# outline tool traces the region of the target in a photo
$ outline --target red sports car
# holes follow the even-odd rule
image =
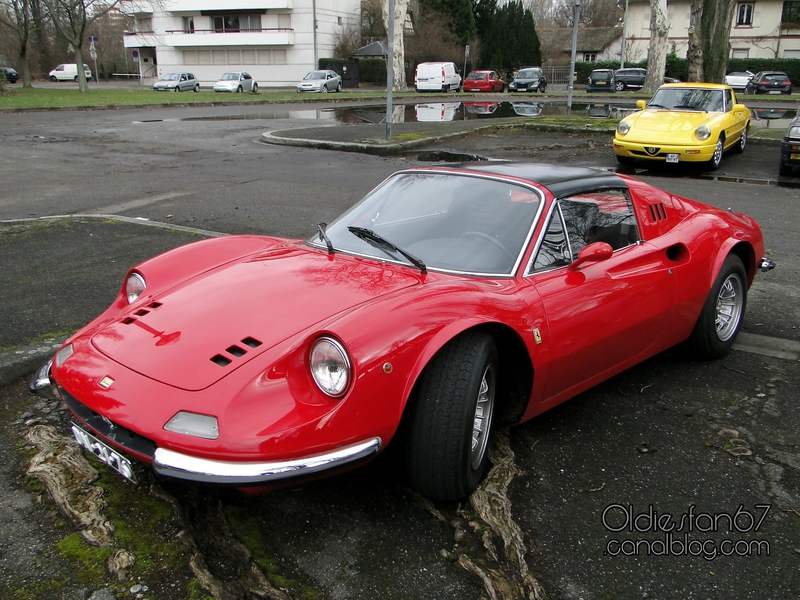
[[[463,82],[463,92],[503,92],[505,87],[505,82],[496,71],[482,70],[475,70],[470,72]]]
[[[233,236],[197,242],[157,256],[130,270],[113,305],[64,344],[31,386],[53,385],[75,417],[75,440],[128,478],[136,477],[128,456],[148,462],[159,476],[259,489],[348,468],[379,453],[389,442],[402,444],[411,484],[423,494],[445,500],[461,499],[480,483],[487,461],[487,446],[493,425],[523,422],[654,354],[685,341],[699,357],[716,358],[729,352],[744,316],[747,291],[758,269],[770,269],[759,225],[751,218],[675,196],[632,178],[592,169],[521,163],[482,163],[448,167],[413,168],[395,173],[329,226],[323,225],[306,241],[257,236]]]

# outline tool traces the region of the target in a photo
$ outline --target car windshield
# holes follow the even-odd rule
[[[180,80],[180,74],[178,73],[169,73],[162,77],[162,81],[176,81]]]
[[[304,80],[316,80],[325,79],[326,77],[326,72],[320,71],[314,71],[316,72],[311,72],[307,74],[304,78]]]
[[[220,81],[229,81],[233,80],[238,81],[239,79],[239,73],[237,72],[229,72],[231,73],[226,73],[221,76]]]
[[[672,110],[681,110],[715,112],[724,112],[724,104],[723,89],[687,88],[659,88],[649,102],[648,107]]]
[[[523,70],[518,72],[516,78],[521,79],[531,79],[539,77],[539,71],[531,69],[532,70]]]
[[[474,80],[484,80],[488,77],[486,73],[470,73],[467,78],[467,79]]]
[[[483,275],[511,275],[518,266],[541,204],[541,196],[538,191],[521,185],[482,177],[459,174],[420,172],[404,172],[391,177],[363,200],[326,228],[327,235],[336,250],[374,258],[382,261],[391,260],[405,264],[412,264],[397,248],[402,249],[423,263],[429,269]],[[353,233],[351,227],[367,230],[390,242],[395,248]],[[306,241],[320,248],[327,248],[318,233]]]

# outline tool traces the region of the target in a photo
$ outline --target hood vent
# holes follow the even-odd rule
[[[237,344],[233,344],[225,350],[225,354],[217,354],[209,359],[213,362],[221,367],[226,367],[233,362],[233,359],[229,358],[229,356],[239,358],[247,354],[247,350]],[[250,348],[256,348],[263,344],[262,342],[252,337],[246,337],[240,341],[241,344]]]

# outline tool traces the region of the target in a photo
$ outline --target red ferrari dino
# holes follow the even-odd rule
[[[632,178],[593,169],[522,163],[485,163],[446,167],[413,168],[395,173],[330,225],[321,224],[306,241],[260,236],[233,236],[197,242],[150,259],[130,270],[113,305],[70,338],[32,381],[32,389],[52,385],[75,417],[72,429],[76,441],[129,479],[136,478],[129,456],[150,463],[158,476],[259,489],[349,468],[379,453],[389,442],[402,444],[411,485],[424,494],[447,501],[462,498],[480,483],[487,463],[487,446],[493,426],[524,421],[651,356],[684,341],[701,358],[721,357],[730,350],[742,322],[748,289],[758,269],[770,269],[760,229],[754,219],[676,196]]]

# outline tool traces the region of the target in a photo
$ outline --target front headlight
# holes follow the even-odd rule
[[[711,135],[711,131],[709,127],[705,125],[702,125],[696,128],[695,135],[700,140],[704,140],[708,139]]]
[[[617,131],[620,135],[624,135],[628,133],[630,130],[631,126],[630,122],[624,120],[619,123],[617,127]]]
[[[134,302],[146,289],[146,283],[144,277],[138,273],[134,272],[127,277],[125,284],[125,292],[129,304]]]
[[[341,343],[331,337],[322,337],[312,345],[309,362],[311,373],[315,382],[324,393],[333,397],[341,397],[347,390],[351,375],[351,366],[349,356]]]
[[[789,130],[787,136],[789,138],[800,138],[800,125],[796,125],[798,126],[792,126]]]

